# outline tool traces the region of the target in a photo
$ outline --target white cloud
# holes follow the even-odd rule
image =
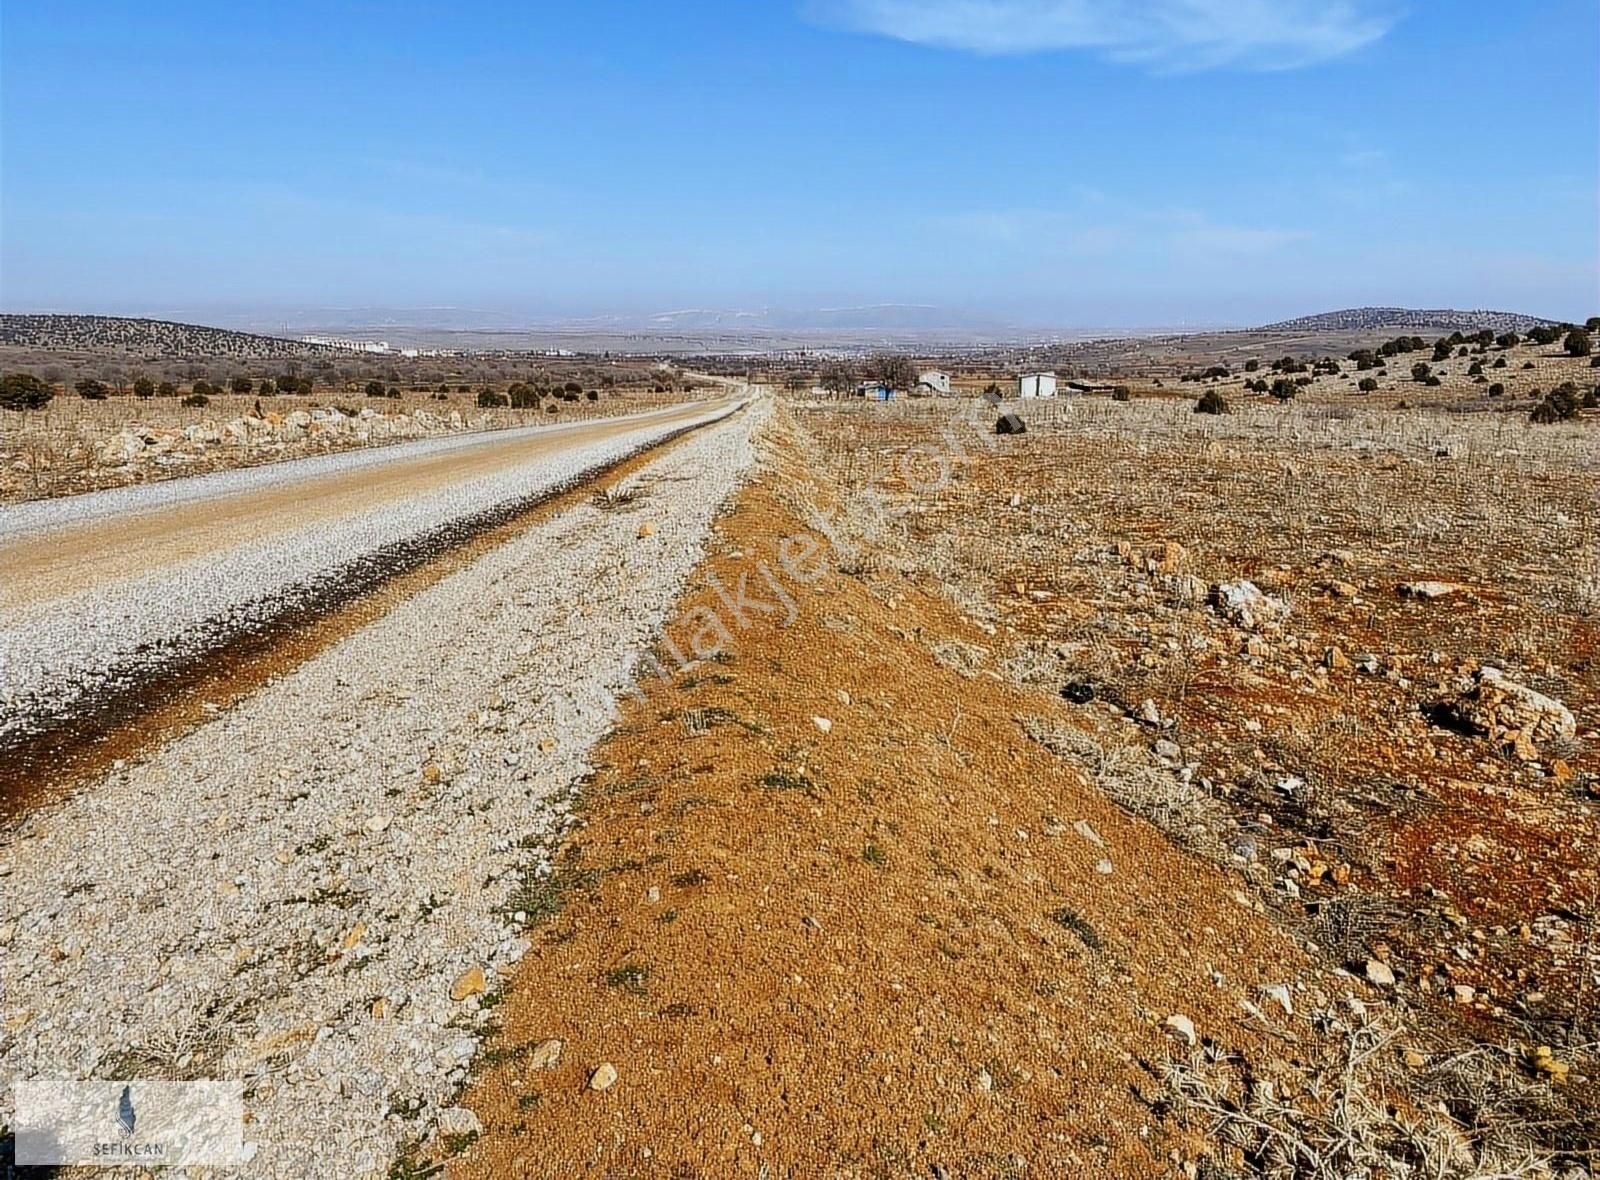
[[[1141,210],[1129,207],[1114,216],[1087,217],[1084,212],[1065,209],[1017,208],[967,211],[928,218],[929,228],[995,248],[1065,258],[1087,259],[1146,255],[1224,261],[1271,255],[1313,236],[1303,229],[1241,225],[1215,221],[1201,211],[1189,209]]]
[[[1068,0],[808,0],[806,11],[820,22],[924,45],[998,56],[1064,50],[1090,50],[1114,60],[1176,70],[1232,66],[1261,70],[1291,69],[1341,56],[1381,38],[1393,23],[1393,14],[1372,9],[1370,0]]]

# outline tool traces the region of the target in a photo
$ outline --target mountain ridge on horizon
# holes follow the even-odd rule
[[[267,327],[234,327],[147,316],[115,316],[86,313],[0,313],[0,345],[46,348],[193,349],[200,355],[222,348],[221,338],[300,344],[300,335],[346,335],[363,340],[398,335],[397,344],[413,344],[407,333],[427,333],[431,345],[457,338],[464,351],[535,349],[570,337],[590,337],[599,342],[704,344],[706,352],[734,341],[747,348],[766,342],[772,350],[822,344],[832,332],[837,343],[961,344],[1179,336],[1221,332],[1450,331],[1489,328],[1502,333],[1560,322],[1519,312],[1368,306],[1321,312],[1253,327],[1196,325],[1138,330],[1107,328],[1022,329],[994,324],[984,327],[933,326],[920,317],[941,311],[936,305],[883,303],[811,310],[811,323],[777,322],[782,312],[689,308],[637,316],[598,316],[537,323],[464,323],[456,328],[440,322],[451,317],[405,322],[397,315],[383,323],[367,318],[309,320],[277,330]],[[849,317],[862,312],[875,314],[876,324]],[[522,349],[499,338],[522,337]],[[445,306],[414,310],[437,315]],[[378,308],[349,308],[348,312],[378,312]],[[780,337],[801,343],[780,344]]]

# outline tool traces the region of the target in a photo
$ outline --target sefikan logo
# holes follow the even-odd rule
[[[125,1085],[122,1090],[117,1109],[117,1123],[123,1140],[131,1140],[135,1132],[136,1114],[131,1094],[131,1085]]]

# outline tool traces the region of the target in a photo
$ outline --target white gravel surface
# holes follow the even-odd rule
[[[263,464],[256,466],[70,496],[5,505],[0,513],[0,541],[34,532],[213,498],[269,489],[310,479],[419,460],[446,453],[465,452],[531,438],[551,438],[625,420],[620,418],[592,418],[568,423],[459,434]],[[696,403],[688,402],[628,416],[642,425]]]
[[[505,903],[518,883],[541,871],[567,820],[569,788],[586,770],[586,753],[612,723],[615,701],[700,555],[714,515],[755,459],[749,437],[767,410],[760,401],[739,416],[691,435],[632,479],[644,493],[623,509],[583,504],[499,547],[143,762],[119,769],[91,791],[23,819],[0,854],[0,951],[7,962],[0,1058],[7,1079],[151,1076],[246,1079],[250,1160],[242,1175],[303,1178],[382,1176],[398,1147],[433,1127],[464,1079],[488,1018],[477,997],[452,1002],[452,980],[479,965],[493,990],[530,945]],[[451,1109],[448,1126],[471,1120]]]
[[[58,599],[0,611],[0,741],[22,734],[87,698],[145,676],[165,664],[211,648],[229,636],[259,629],[274,616],[370,573],[376,558],[397,545],[443,536],[477,516],[556,491],[680,428],[648,419],[631,430],[399,503],[386,503],[350,518],[322,521],[144,575],[99,586]],[[281,482],[292,477],[264,468],[130,489],[142,494],[136,501],[118,500],[128,512],[147,509],[169,497],[193,497],[184,484],[227,482],[224,491],[235,492],[252,478]],[[59,524],[102,511],[79,504],[99,496],[44,502]],[[356,452],[313,459],[330,471],[371,465],[370,453]],[[716,408],[693,420],[707,422],[729,411]],[[464,440],[450,439],[421,445],[439,450]]]

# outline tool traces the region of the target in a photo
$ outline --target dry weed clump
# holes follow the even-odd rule
[[[1159,764],[1145,749],[1134,745],[1103,742],[1090,733],[1035,718],[1023,720],[1024,731],[1034,741],[1079,767],[1096,787],[1120,807],[1151,822],[1180,845],[1221,864],[1232,859],[1233,838],[1238,828],[1230,811],[1197,784]]]
[[[1530,1073],[1528,1049],[1479,1043],[1459,1049],[1460,1037],[1429,1027],[1414,1013],[1394,1009],[1375,1015],[1357,1003],[1350,1018],[1319,1012],[1317,1053],[1295,1076],[1251,1062],[1212,1043],[1165,1065],[1166,1112],[1188,1129],[1200,1132],[1215,1149],[1192,1173],[1204,1177],[1259,1177],[1265,1180],[1341,1180],[1380,1176],[1396,1180],[1508,1180],[1514,1176],[1587,1180],[1597,1157],[1596,1131],[1555,1087]]]

